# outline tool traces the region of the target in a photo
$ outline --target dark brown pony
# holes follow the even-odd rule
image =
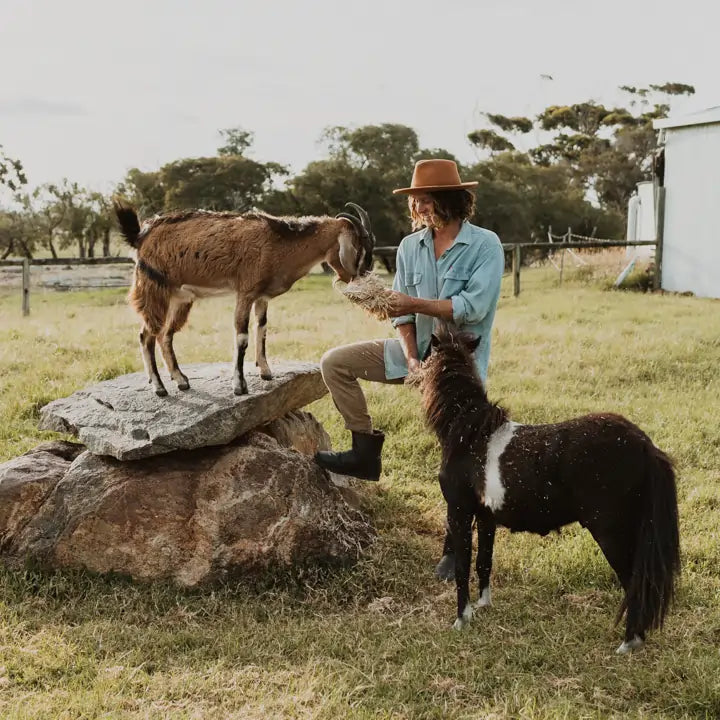
[[[617,652],[626,653],[643,644],[647,630],[661,627],[674,593],[675,578],[680,566],[678,520],[675,478],[670,459],[635,425],[617,414],[595,414],[547,425],[521,425],[509,421],[507,411],[488,400],[471,355],[479,341],[445,331],[433,337],[433,350],[426,363],[421,383],[426,419],[441,443],[442,459],[439,480],[448,508],[449,531],[454,549],[457,596],[457,618],[453,627],[460,628],[472,618],[469,590],[473,517],[477,521],[478,545],[476,567],[481,595],[476,607],[490,604],[490,576],[496,523],[513,530],[544,534],[576,521],[589,530],[626,591],[615,622],[626,616],[625,638]]]

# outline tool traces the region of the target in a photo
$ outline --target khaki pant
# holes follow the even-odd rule
[[[334,348],[325,353],[322,358],[320,364],[323,379],[330,392],[335,405],[345,420],[346,429],[357,432],[368,433],[373,431],[372,421],[368,413],[366,401],[357,379],[388,384],[403,384],[404,378],[390,380],[385,377],[384,350],[384,339],[360,342]]]

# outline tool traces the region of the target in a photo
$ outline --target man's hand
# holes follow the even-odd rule
[[[415,372],[421,369],[422,366],[420,361],[416,358],[410,358],[407,363],[408,365],[408,369],[409,373]]]
[[[391,299],[390,297],[391,306],[387,314],[391,317],[399,317],[405,315],[413,314],[416,310],[416,299],[408,295],[395,291],[390,291]]]

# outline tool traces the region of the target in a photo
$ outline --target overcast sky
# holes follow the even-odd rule
[[[695,84],[698,94],[677,104],[678,114],[720,104],[720,44],[717,40],[720,3],[707,0],[605,0],[592,2],[563,0],[271,0],[0,0],[0,141],[6,153],[23,161],[32,185],[67,178],[106,192],[133,166],[149,171],[177,158],[213,154],[220,143],[217,130],[239,125],[256,133],[252,158],[288,164],[295,173],[323,154],[317,140],[325,126],[396,122],[416,128],[423,147],[445,147],[466,162],[476,157],[465,135],[482,124],[481,111],[534,114],[548,104],[577,102],[591,98],[613,104],[623,99],[616,87],[671,81]]]

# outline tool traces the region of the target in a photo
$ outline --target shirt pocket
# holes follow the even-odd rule
[[[404,276],[404,282],[407,289],[407,294],[414,297],[419,297],[421,283],[424,274],[415,272],[407,272]]]
[[[470,278],[471,273],[469,268],[453,267],[446,271],[444,275],[442,293],[444,297],[448,298],[458,294],[465,288]]]

